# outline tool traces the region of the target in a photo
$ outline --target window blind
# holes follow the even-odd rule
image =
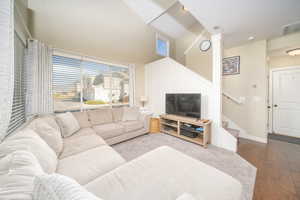
[[[15,32],[14,39],[15,44],[14,53],[14,89],[13,100],[11,116],[9,125],[7,130],[8,134],[11,133],[19,127],[25,122],[25,84],[24,63],[24,56],[25,48],[23,43],[16,33]]]
[[[77,59],[60,56],[54,55],[52,60],[53,64],[53,86],[54,106],[54,110],[58,112],[68,110],[79,110],[81,105],[81,77],[81,60]]]
[[[84,109],[93,109],[104,106],[125,105],[129,105],[129,69],[125,67],[108,65],[103,63],[77,59],[55,55],[53,57],[53,85],[54,107],[54,111],[57,112],[72,111]]]

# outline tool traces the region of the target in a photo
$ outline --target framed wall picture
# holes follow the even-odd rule
[[[231,57],[223,58],[223,75],[231,75],[240,74],[240,56],[233,56],[235,57]]]

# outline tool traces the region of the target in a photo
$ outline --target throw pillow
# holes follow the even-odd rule
[[[33,184],[35,176],[40,175],[44,173],[38,161],[34,155],[30,152],[26,151],[16,151],[0,159],[0,186],[1,190],[0,195],[0,199],[23,200],[31,200],[33,191]]]
[[[87,128],[91,127],[91,123],[89,122],[88,115],[86,111],[82,111],[84,112],[74,112],[72,113],[77,120],[81,128]]]
[[[5,156],[15,151],[22,150],[31,152],[37,159],[45,172],[47,173],[51,173],[55,172],[57,165],[57,155],[42,138],[35,132],[31,129],[23,129],[8,137],[0,144],[0,158]]]
[[[57,155],[60,155],[61,151],[62,153],[63,146],[63,142],[62,138],[61,133],[54,128],[46,122],[45,121],[44,119],[37,119],[32,122],[35,123],[31,126],[36,133],[55,151]]]
[[[124,108],[122,107],[115,107],[117,108],[112,108],[113,118],[114,118],[114,122],[118,122],[122,121]]]
[[[34,183],[33,200],[100,200],[102,199],[96,197],[96,196],[89,192],[83,187],[80,185],[74,180],[68,177],[61,175],[57,174],[53,174],[51,175],[41,175],[36,177],[34,181]]]
[[[66,113],[64,113],[56,115],[56,118],[59,125],[61,129],[62,135],[64,138],[72,135],[80,129],[80,126],[78,122],[72,113],[68,112]]]
[[[139,108],[137,107],[124,107],[123,116],[122,121],[130,121],[139,120],[140,114]]]
[[[110,108],[101,108],[103,109],[89,110],[88,113],[89,119],[92,125],[94,126],[102,124],[112,123],[113,121],[112,109]]]

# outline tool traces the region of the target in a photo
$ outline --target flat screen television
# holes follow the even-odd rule
[[[201,94],[199,93],[179,93],[173,94],[167,93],[166,96],[166,114],[171,114],[184,116],[197,118],[201,118]]]

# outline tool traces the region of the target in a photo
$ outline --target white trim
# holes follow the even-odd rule
[[[241,138],[242,138],[258,142],[263,143],[268,143],[268,139],[266,138],[264,138],[248,134],[244,134],[240,133],[239,136]]]
[[[156,16],[155,16],[145,23],[148,25],[149,25],[155,21],[170,10],[170,9],[179,1],[175,0],[169,7],[160,13]]]
[[[186,54],[197,44],[200,39],[204,38],[204,33],[206,32],[205,28],[197,37],[191,44],[184,52],[184,55],[188,55]]]
[[[155,47],[155,51],[157,55],[164,57],[169,57],[170,55],[170,43],[169,39],[165,37],[158,33],[156,33]],[[157,46],[158,48],[157,43],[158,39],[165,41],[167,44],[167,56],[162,55],[157,52]]]
[[[224,121],[228,122],[228,128],[230,128],[235,129],[239,131],[239,138],[242,138],[250,140],[257,141],[255,142],[267,143],[267,138],[257,137],[259,136],[250,135],[246,130],[242,128],[233,121],[226,116],[224,115],[222,116],[223,120]]]
[[[273,133],[274,132],[273,125],[273,74],[274,72],[283,71],[290,71],[300,69],[300,66],[285,66],[287,67],[274,68],[272,69],[271,67],[269,74],[269,102],[268,106],[270,106],[269,113],[269,127],[268,129],[269,133]]]
[[[114,63],[104,61],[102,60],[106,60],[105,59],[97,57],[90,56],[86,55],[71,51],[57,48],[52,49],[54,50],[53,55],[55,55],[67,57],[81,60],[86,61],[96,62],[96,63],[108,65],[112,66],[116,66],[125,68],[129,68],[129,66],[124,64]]]
[[[134,106],[135,104],[135,81],[136,77],[135,72],[135,65],[133,64],[132,63],[129,67],[129,91],[130,89],[129,94],[129,102],[130,106]]]

